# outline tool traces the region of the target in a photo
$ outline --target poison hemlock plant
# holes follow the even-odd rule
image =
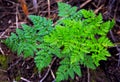
[[[60,64],[56,73],[56,82],[59,82],[63,80],[67,80],[70,76],[73,80],[76,73],[78,76],[82,76],[81,72],[80,65],[83,65],[89,68],[94,69],[98,66],[99,66],[99,61],[104,60],[106,60],[110,55],[108,51],[107,50],[108,47],[113,46],[113,44],[106,36],[109,31],[113,26],[114,25],[114,21],[109,21],[103,22],[102,16],[101,14],[97,15],[96,16],[92,10],[88,11],[84,9],[82,9],[78,11],[76,7],[71,7],[70,5],[63,3],[58,3],[58,8],[59,12],[58,14],[61,18],[62,19],[58,20],[56,25],[52,26],[52,21],[43,17],[36,16],[32,15],[29,16],[34,25],[32,27],[27,25],[22,25],[23,29],[16,29],[16,33],[12,33],[11,35],[5,42],[12,50],[17,52],[19,56],[21,54],[23,54],[25,58],[26,57],[30,56],[34,57],[34,58],[36,65],[40,71],[45,67],[46,67],[50,64],[53,57],[55,56],[61,59]]]
[[[11,51],[16,51],[18,55],[22,54],[25,56],[23,57],[34,56],[34,52],[38,52],[38,47],[40,42],[41,44],[43,41],[43,36],[48,34],[52,29],[52,21],[50,20],[45,19],[47,18],[31,15],[29,17],[33,23],[34,24],[33,27],[29,26],[25,24],[22,25],[22,29],[16,29],[16,33],[11,33],[11,36],[7,39],[6,39],[5,43],[13,50]]]

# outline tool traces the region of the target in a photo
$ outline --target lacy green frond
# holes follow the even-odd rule
[[[56,46],[56,49],[60,49],[61,54],[60,55],[60,56],[55,54],[58,58],[62,57],[63,59],[62,63],[63,62],[67,64],[65,64],[61,63],[59,67],[57,72],[57,76],[56,81],[60,82],[58,81],[64,80],[69,78],[69,75],[73,80],[74,76],[74,70],[70,67],[75,63],[77,63],[79,67],[79,65],[83,65],[89,68],[94,69],[98,66],[99,66],[99,61],[104,60],[106,60],[110,55],[110,54],[107,50],[107,49],[109,46],[113,46],[113,43],[107,38],[107,34],[112,27],[113,27],[114,21],[109,21],[103,22],[103,19],[101,14],[95,15],[93,11],[92,10],[88,10],[82,9],[78,11],[74,10],[73,9],[74,14],[69,15],[71,14],[68,13],[72,8],[70,5],[63,3],[58,3],[59,15],[59,16],[63,18],[57,21],[59,21],[55,27],[55,28],[50,34],[45,36],[44,39],[44,41],[52,46]],[[69,62],[68,60],[64,61],[64,59],[66,59],[69,58]],[[81,75],[81,72],[78,73],[76,72],[79,75]],[[79,13],[79,15],[77,15],[74,13]],[[67,12],[64,11],[69,11]],[[74,9],[74,6],[73,8]],[[75,17],[76,16],[78,17]],[[75,19],[72,19],[73,18]]]
[[[58,16],[63,17],[68,17],[74,14],[75,14],[75,13],[77,9],[77,7],[71,7],[70,5],[60,2],[58,4],[58,9],[59,11]]]
[[[60,63],[60,65],[57,71],[56,76],[57,74],[56,81],[56,82],[60,82],[62,80],[67,80],[70,76],[73,80],[76,73],[79,77],[80,76],[82,75],[81,72],[80,68],[79,63],[75,63],[71,64],[70,61],[70,59],[68,58],[63,59]]]
[[[38,52],[38,46],[39,44],[37,43],[41,43],[43,40],[43,36],[48,34],[48,33],[52,31],[53,27],[52,26],[52,21],[48,19],[48,21],[46,18],[38,16],[30,15],[29,17],[33,23],[34,24],[33,26],[29,26],[25,24],[20,25],[22,26],[22,29],[16,29],[16,33],[11,33],[11,36],[10,37],[6,39],[5,43],[14,51],[17,52],[18,56],[19,55],[23,53],[24,57],[33,56],[34,56],[34,53],[37,52]]]
[[[14,51],[18,53],[19,56],[22,52],[24,55],[24,57],[32,56],[35,54],[33,53],[37,51],[37,43],[36,45],[37,36],[36,36],[33,28],[29,26],[25,25],[22,25],[23,29],[16,29],[16,33],[11,33],[11,36],[10,37],[6,39],[5,43]]]
[[[89,68],[94,69],[98,66],[99,66],[101,60],[107,60],[107,57],[110,57],[110,54],[107,49],[108,47],[113,46],[113,43],[108,39],[107,34],[112,27],[113,27],[115,23],[114,20],[104,22],[103,19],[102,14],[100,14],[96,15],[92,10],[84,10],[86,9],[77,10],[77,7],[73,7],[67,4],[60,2],[58,4],[58,16],[60,16],[60,19],[56,21],[56,23],[54,26],[52,20],[43,17],[32,15],[29,16],[29,19],[33,22],[33,26],[29,26],[25,24],[22,25],[22,29],[16,29],[16,33],[11,33],[11,37],[7,38],[5,42],[8,47],[19,55],[23,54],[24,57],[27,57],[32,56],[37,67],[39,71],[43,71],[41,70],[46,67],[51,63],[52,59],[52,58],[56,57],[60,60],[57,72],[56,73],[56,82],[61,82],[62,80],[66,80],[70,78],[74,79],[75,75],[81,76],[82,75],[80,66],[83,65]]]

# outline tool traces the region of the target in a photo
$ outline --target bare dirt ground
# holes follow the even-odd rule
[[[16,53],[11,52],[9,48],[4,44],[2,43],[2,39],[3,40],[10,36],[10,33],[15,31],[16,28],[21,28],[20,24],[31,24],[26,15],[32,14],[46,17],[51,19],[55,22],[58,18],[57,14],[58,12],[57,6],[57,2],[60,1],[67,3],[73,6],[77,6],[79,10],[80,9],[82,8],[87,9],[93,9],[96,14],[98,13],[102,13],[104,20],[109,20],[113,19],[117,22],[116,23],[114,27],[108,34],[109,39],[116,44],[119,44],[114,47],[109,49],[108,49],[112,56],[106,61],[101,61],[100,63],[101,65],[95,70],[90,70],[86,69],[88,68],[82,67],[82,72],[83,76],[81,77],[76,76],[74,80],[70,79],[62,82],[89,82],[88,79],[89,78],[88,76],[90,73],[90,82],[120,82],[120,44],[119,46],[120,40],[120,0],[38,0],[37,3],[37,8],[35,8],[35,5],[34,5],[32,0],[0,0],[0,82],[11,82],[15,81],[20,82],[41,82],[41,78],[42,80],[46,74],[48,68],[45,68],[40,74],[37,70],[34,63],[33,58],[29,58],[25,59],[22,58],[17,56]],[[60,61],[56,59],[53,65],[52,64],[51,72],[48,73],[46,78],[42,81],[45,82],[54,82],[54,78],[53,75],[55,72],[57,68],[57,63]],[[21,2],[25,1],[28,8],[28,13],[25,9],[24,7],[22,10],[23,3]]]

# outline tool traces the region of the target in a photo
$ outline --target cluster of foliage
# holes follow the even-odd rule
[[[70,76],[73,80],[76,73],[78,76],[82,76],[81,75],[80,65],[83,65],[89,68],[94,69],[98,66],[99,66],[99,61],[104,60],[106,60],[110,55],[107,49],[109,46],[113,46],[112,42],[106,36],[109,31],[113,26],[114,25],[114,21],[109,21],[103,22],[102,16],[101,14],[97,15],[96,16],[92,10],[88,10],[82,9],[78,11],[77,12],[77,7],[71,7],[70,5],[63,3],[58,3],[58,8],[59,12],[58,15],[60,18],[54,26],[53,23],[50,19],[47,19],[43,17],[31,15],[29,17],[33,23],[33,26],[23,25],[22,24],[23,29],[16,29],[16,33],[12,33],[10,37],[6,39],[5,43],[14,51],[18,53],[18,55],[22,55],[25,57],[31,56],[34,57],[34,58],[36,65],[40,71],[45,67],[47,67],[51,62],[53,57],[58,57],[61,61],[60,60],[60,65],[56,73],[56,82],[60,82],[62,80],[67,80]]]
[[[7,69],[8,67],[8,63],[7,65],[8,61],[8,57],[5,55],[0,54],[0,70],[2,68],[3,69]]]

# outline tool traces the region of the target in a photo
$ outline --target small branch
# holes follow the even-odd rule
[[[80,8],[84,7],[86,5],[93,0],[88,0],[84,2],[84,3],[80,5]]]
[[[16,27],[19,28],[18,25],[18,19],[17,14],[18,16],[18,6],[16,6]]]
[[[88,67],[87,69],[87,79],[88,77],[87,82],[90,82],[90,72]]]
[[[2,37],[6,32],[5,30],[0,36],[0,40]]]
[[[0,45],[0,53],[1,51],[2,55],[6,55],[5,54],[2,49]]]
[[[39,82],[43,82],[45,78],[46,78],[49,73],[51,69],[52,64],[53,64],[56,59],[56,57],[52,60],[51,65],[49,65],[49,67],[45,75],[44,76]]]
[[[20,57],[14,64],[10,65],[10,67],[6,70],[9,70],[14,66],[16,65],[21,61],[22,57]]]
[[[50,0],[46,0],[48,1],[48,17],[50,17]]]
[[[8,28],[3,32],[2,33],[0,36],[0,39],[2,39],[5,34],[8,30],[10,28]]]
[[[53,78],[54,80],[55,78],[55,76],[52,70],[51,69],[51,74]]]
[[[49,74],[51,67],[50,69],[50,65],[45,75],[44,76],[39,82],[43,82],[43,81],[47,76]]]
[[[114,43],[116,40],[114,36],[112,31],[110,29],[110,34],[113,41]]]
[[[102,5],[93,12],[96,14],[102,9],[104,5]]]
[[[38,5],[37,0],[33,0],[33,6],[35,10],[36,13],[38,10]]]
[[[0,69],[1,72],[7,73],[7,71],[2,69]]]
[[[32,82],[23,77],[20,78],[20,79],[26,82]]]

